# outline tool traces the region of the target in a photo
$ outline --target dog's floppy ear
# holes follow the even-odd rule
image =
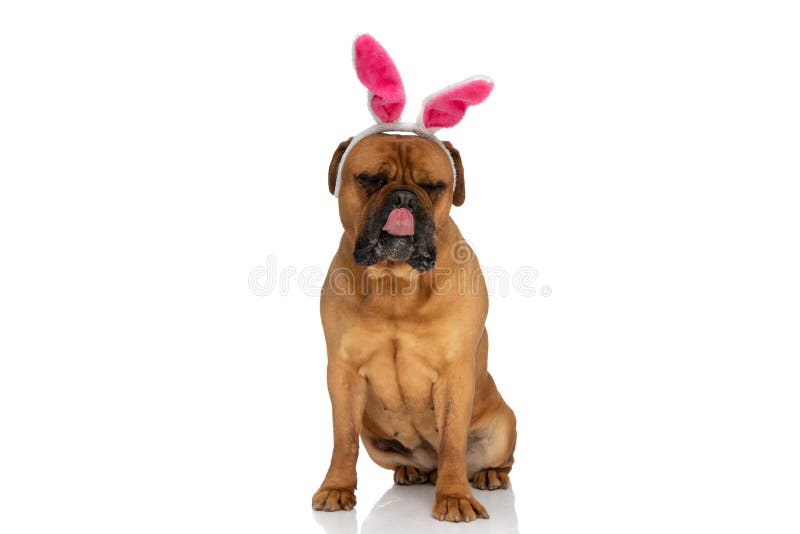
[[[348,139],[340,143],[334,153],[329,168],[329,175],[328,179],[329,185],[329,190],[331,194],[334,194],[340,162],[346,150],[353,138],[351,137]]]
[[[453,197],[453,205],[460,206],[464,203],[465,198],[465,194],[464,171],[459,151],[448,141],[442,142],[449,152],[452,158],[456,173],[456,182]]]

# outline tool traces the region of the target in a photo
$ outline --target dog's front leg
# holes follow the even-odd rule
[[[432,515],[437,519],[457,522],[489,517],[485,509],[472,495],[467,477],[466,458],[467,436],[471,417],[474,391],[474,370],[471,361],[452,363],[434,385],[433,394],[437,428],[441,435],[438,456],[438,476],[436,484],[436,499]]]
[[[329,469],[323,483],[312,499],[312,507],[316,510],[334,511],[339,510],[351,510],[356,503],[355,490],[357,481],[356,464],[358,453],[358,437],[360,432],[366,397],[366,388],[365,379],[345,364],[331,361],[328,366],[327,377],[328,387],[332,405],[334,436],[333,450]]]

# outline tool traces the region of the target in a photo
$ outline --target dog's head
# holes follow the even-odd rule
[[[435,132],[442,128],[453,127],[461,121],[468,107],[482,103],[492,91],[493,82],[485,76],[472,77],[432,94],[423,103],[421,114],[415,123],[399,122],[406,100],[404,87],[398,70],[386,50],[370,35],[360,35],[355,40],[353,52],[354,64],[359,81],[368,89],[368,106],[377,123],[339,145],[329,166],[329,187],[332,194],[339,197],[340,217],[346,233],[354,245],[354,259],[359,264],[367,266],[385,262],[404,262],[419,271],[427,271],[435,265],[437,237],[448,220],[450,207],[462,205],[465,195],[463,169],[459,154],[450,143],[440,141]],[[415,135],[400,135],[388,132],[404,132]]]
[[[339,199],[340,218],[346,232],[352,238],[355,262],[367,266],[386,261],[403,262],[420,271],[427,271],[434,266],[436,258],[436,232],[448,219],[451,205],[461,206],[465,197],[463,170],[459,153],[448,141],[443,143],[450,156],[433,140],[418,136],[378,133],[364,138],[350,149],[342,166]],[[329,189],[334,194],[340,162],[353,138],[338,145],[329,167]]]

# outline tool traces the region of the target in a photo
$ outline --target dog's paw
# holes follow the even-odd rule
[[[412,466],[400,466],[395,469],[394,476],[394,482],[399,485],[406,485],[423,484],[429,481],[430,479],[429,473],[420,470]]]
[[[437,495],[432,514],[435,519],[455,522],[471,522],[478,518],[488,519],[489,515],[486,510],[468,491],[466,494],[455,494]]]
[[[319,511],[337,511],[341,510],[348,511],[352,509],[356,503],[356,498],[352,489],[346,488],[326,488],[322,487],[314,495],[312,499],[312,509]]]
[[[509,468],[498,468],[494,469],[485,469],[477,472],[473,475],[472,482],[473,487],[484,490],[507,489],[509,485]]]

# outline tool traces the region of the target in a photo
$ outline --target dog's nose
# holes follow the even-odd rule
[[[389,204],[395,208],[404,208],[413,209],[417,203],[417,197],[413,192],[403,189],[397,189],[390,194]]]

